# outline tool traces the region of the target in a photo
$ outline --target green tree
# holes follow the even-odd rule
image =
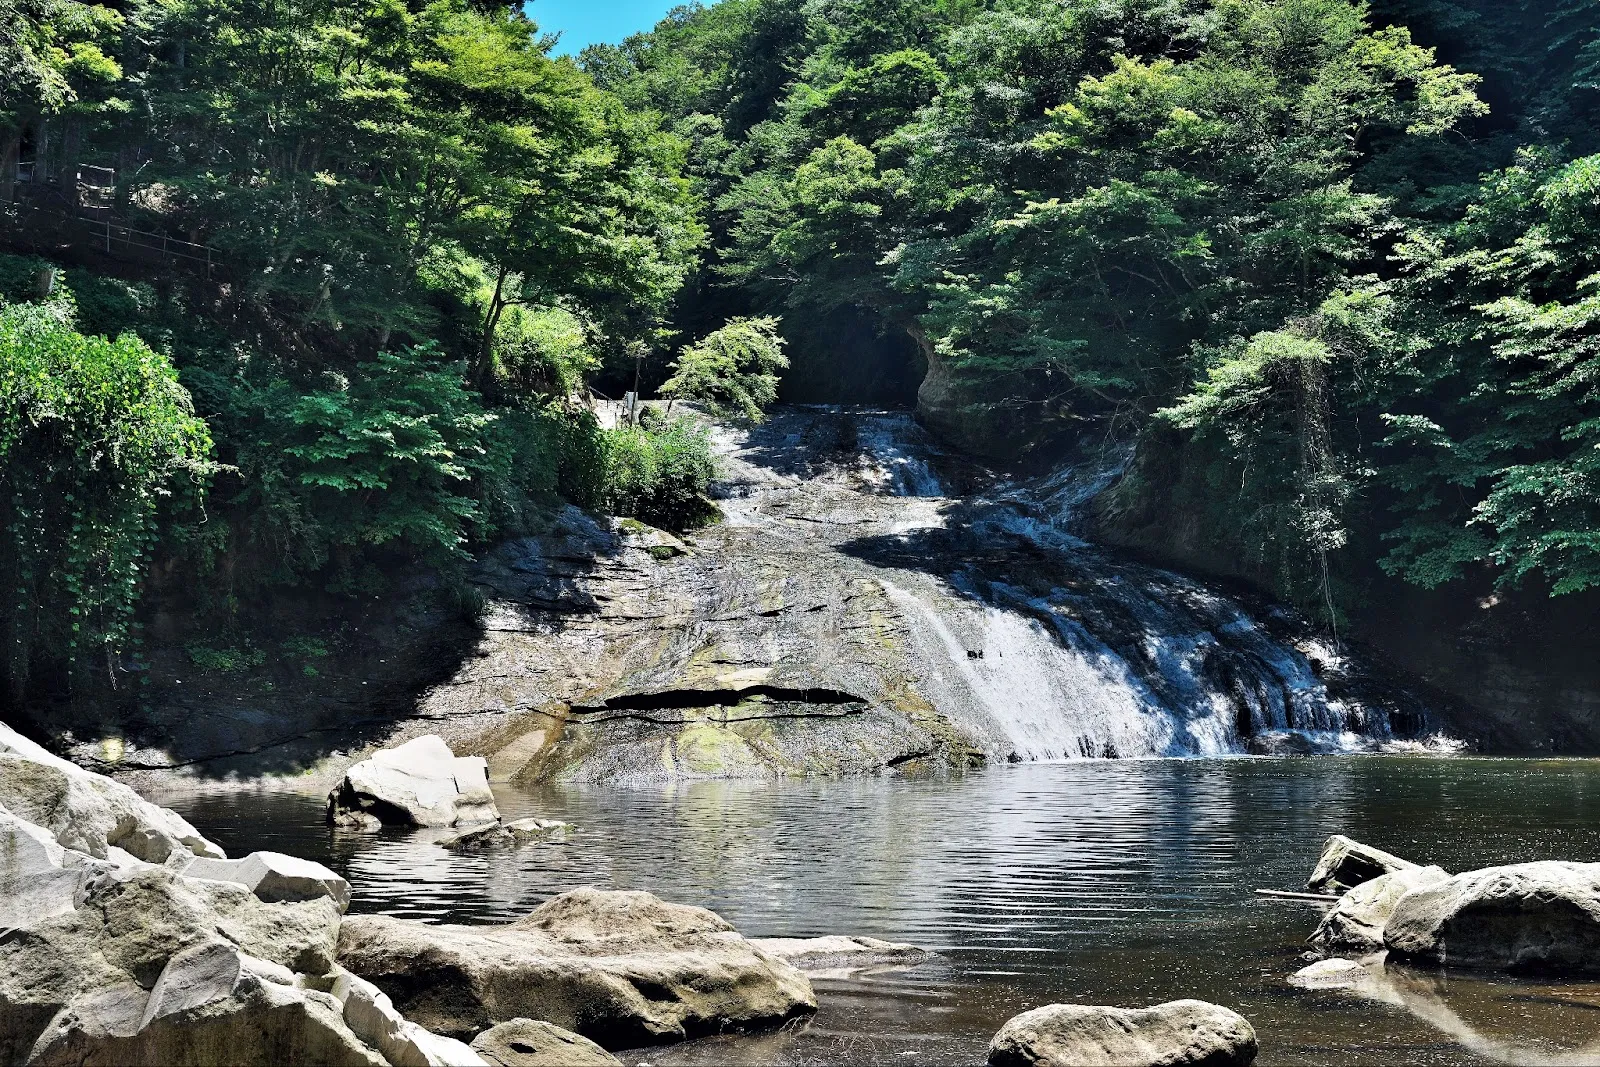
[[[765,410],[776,401],[781,374],[790,364],[783,352],[784,342],[778,332],[779,319],[770,317],[732,320],[694,345],[685,346],[673,367],[673,373],[659,389],[664,396],[701,401],[718,414],[735,416],[752,422],[763,421]]]

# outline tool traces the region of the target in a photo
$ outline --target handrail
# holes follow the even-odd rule
[[[78,224],[91,230],[96,238],[103,238],[106,252],[111,252],[113,243],[160,253],[168,256],[206,264],[208,275],[222,254],[210,246],[137,229],[124,223],[115,222],[109,217],[101,220],[49,209],[30,204],[12,202],[3,206],[15,212],[26,211]]]

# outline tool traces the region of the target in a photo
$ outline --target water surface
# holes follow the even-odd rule
[[[818,983],[822,1009],[810,1025],[767,1037],[711,1040],[626,1055],[627,1063],[690,1064],[980,1063],[992,1033],[1015,1012],[1054,1001],[1143,1005],[1186,996],[1218,1001],[1246,1015],[1261,1035],[1260,1064],[1367,1063],[1600,1062],[1600,985],[1411,977],[1389,1005],[1287,988],[1318,914],[1313,908],[1258,902],[1254,888],[1300,888],[1328,834],[1339,832],[1450,870],[1538,859],[1600,860],[1600,762],[1358,757],[1287,759],[1096,761],[999,767],[958,777],[766,783],[703,782],[646,790],[551,786],[532,792],[496,787],[503,814],[565,819],[577,827],[568,844],[461,857],[434,845],[428,833],[347,834],[322,826],[320,798],[260,793],[165,798],[231,852],[272,848],[328,862],[354,884],[354,912],[384,912],[430,922],[502,922],[520,917],[552,895],[583,884],[648,889],[669,899],[713,908],[750,936],[865,934],[935,948],[941,960],[915,969]]]

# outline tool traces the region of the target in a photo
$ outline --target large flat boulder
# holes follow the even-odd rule
[[[1584,974],[1600,974],[1600,863],[1573,863],[1548,861],[1487,868],[1460,874],[1436,884],[1406,893],[1396,904],[1384,928],[1384,942],[1393,957],[1449,967]]]
[[[332,900],[342,913],[348,908],[351,894],[350,885],[344,878],[322,864],[274,852],[255,852],[243,858],[233,860],[197,859],[189,863],[182,872],[186,877],[230,882],[244,886],[259,899],[269,902],[312,900],[325,897]]]
[[[1247,1067],[1257,1054],[1257,1036],[1247,1020],[1227,1008],[1196,1000],[1179,1000],[1144,1009],[1055,1004],[1025,1012],[1007,1021],[990,1044],[988,1063],[993,1067],[1188,1067]]]
[[[1310,942],[1325,950],[1334,951],[1352,950],[1365,953],[1379,951],[1384,947],[1384,928],[1401,898],[1410,891],[1442,883],[1451,876],[1441,868],[1432,866],[1401,870],[1363,882],[1344,894],[1323,918],[1310,938]]]
[[[144,861],[155,863],[186,863],[191,856],[224,858],[223,850],[205,839],[194,827],[176,813],[145,800],[126,785],[73,765],[0,723],[0,805],[21,818],[49,830],[63,847],[105,860],[111,847],[119,848]]]
[[[426,925],[385,916],[358,916],[345,919],[339,937],[339,963],[383,990],[406,1016],[434,1032],[467,1039],[494,1025],[519,1018],[540,1018],[613,1049],[660,1043],[704,1034],[766,1028],[816,1010],[810,982],[794,968],[759,951],[722,918],[704,909],[665,902],[648,893],[607,891],[585,888],[555,897],[515,924],[503,926]]]
[[[473,1039],[471,1047],[489,1063],[501,1067],[623,1067],[622,1062],[588,1039],[540,1020],[515,1019],[486,1030]]]
[[[489,786],[486,761],[480,757],[457,757],[437,735],[424,735],[391,749],[384,749],[350,767],[328,798],[328,821],[338,824],[344,817],[372,816],[387,824],[426,827],[447,827],[496,822],[499,817]]]
[[[1307,883],[1308,892],[1342,894],[1363,883],[1385,875],[1418,868],[1420,865],[1342,835],[1333,835],[1327,839],[1317,864]]]

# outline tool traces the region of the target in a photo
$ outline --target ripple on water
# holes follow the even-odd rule
[[[389,913],[429,922],[504,922],[579,884],[649,889],[667,898],[713,908],[750,935],[867,934],[937,948],[945,957],[934,966],[857,981],[820,983],[824,1011],[804,1030],[756,1040],[702,1042],[649,1054],[652,1063],[977,1062],[988,1038],[1011,1013],[1054,1000],[1136,1004],[1194,995],[1228,1004],[1250,1017],[1263,1037],[1261,1063],[1550,1061],[1600,1040],[1600,987],[1452,980],[1387,1006],[1290,993],[1282,979],[1295,969],[1315,912],[1254,901],[1253,888],[1298,888],[1328,834],[1338,831],[1452,870],[1542,858],[1600,860],[1600,762],[1321,756],[1296,760],[1161,760],[1018,766],[946,779],[884,779],[766,784],[707,782],[645,791],[581,787],[497,791],[503,814],[565,819],[577,827],[569,844],[474,856],[448,853],[423,834],[335,835],[321,824],[321,799],[277,794],[163,797],[233,853],[266,847],[326,861],[353,881],[356,911]],[[1455,1021],[1445,1031],[1422,1021],[1417,1012]]]

